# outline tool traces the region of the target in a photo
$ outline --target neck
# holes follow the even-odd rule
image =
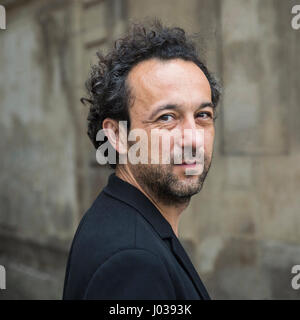
[[[118,165],[115,172],[116,176],[134,186],[142,192],[156,207],[164,217],[168,221],[172,228],[174,233],[178,238],[178,229],[180,217],[182,212],[188,205],[189,201],[183,203],[171,205],[166,205],[148,190],[142,187],[135,178],[131,171],[125,168],[124,166]]]

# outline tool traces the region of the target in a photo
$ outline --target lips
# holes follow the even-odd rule
[[[184,162],[181,164],[186,165],[191,165],[196,164],[196,161],[189,162],[188,160],[188,162]]]
[[[179,166],[192,167],[197,165],[197,162],[195,161],[193,162],[183,162],[182,164],[178,164]]]
[[[177,164],[173,162],[173,165],[180,166],[194,166],[201,165],[203,164],[203,160],[201,159],[188,159],[186,160],[182,159],[183,162],[179,163],[177,163]]]

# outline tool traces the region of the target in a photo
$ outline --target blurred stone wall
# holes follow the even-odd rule
[[[224,94],[219,108],[213,164],[204,187],[200,194],[194,197],[181,219],[180,236],[211,296],[216,299],[257,299],[300,298],[300,292],[291,288],[291,266],[300,263],[300,217],[299,212],[300,164],[300,84],[299,75],[300,32],[291,28],[291,8],[298,1],[264,0],[164,0],[9,0],[1,2],[7,10],[7,30],[0,30],[0,159],[0,265],[5,265],[7,277],[7,290],[0,290],[0,299],[61,299],[67,255],[75,230],[82,215],[106,183],[110,168],[97,166],[95,152],[86,134],[86,110],[78,101],[84,93],[84,84],[97,49],[108,50],[116,38],[126,30],[130,22],[153,17],[161,18],[165,24],[183,27],[188,32],[197,33],[200,39],[198,45],[210,69],[223,82]]]

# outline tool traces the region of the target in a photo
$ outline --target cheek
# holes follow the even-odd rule
[[[151,132],[148,132],[149,141],[148,145],[149,155],[154,159],[158,159],[159,163],[162,163],[162,161],[165,163],[169,163],[171,158],[172,153],[173,155],[174,141],[174,137],[167,131],[159,134],[155,133],[154,132],[151,136]]]
[[[205,130],[204,133],[204,147],[205,153],[211,153],[212,149],[213,149],[214,137],[214,127],[213,129]]]
[[[156,134],[155,133],[151,135],[151,130],[146,130],[148,139],[148,155],[149,163],[152,163],[153,160],[155,164],[158,160],[160,163],[161,159],[162,147],[161,138]]]

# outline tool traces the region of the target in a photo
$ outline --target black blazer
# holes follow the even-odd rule
[[[83,217],[79,225],[73,240],[67,264],[64,286],[63,299],[138,299],[165,299],[170,300],[177,299],[210,299],[208,294],[184,249],[167,221],[149,199],[140,191],[132,185],[119,178],[113,173],[109,178],[108,184],[103,190]]]

